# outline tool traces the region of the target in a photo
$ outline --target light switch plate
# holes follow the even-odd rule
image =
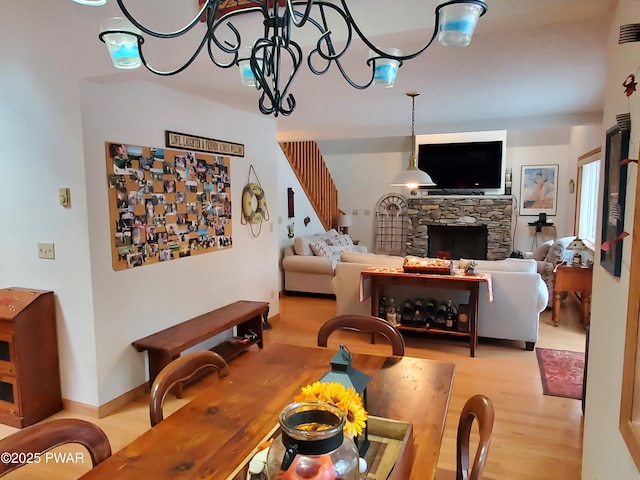
[[[66,207],[70,205],[70,189],[68,188],[59,188],[59,204]]]
[[[38,257],[42,259],[55,259],[55,254],[54,243],[50,243],[40,242],[38,245]]]

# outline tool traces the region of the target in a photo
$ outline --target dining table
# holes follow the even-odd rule
[[[330,362],[338,349],[272,343],[259,350],[250,350],[233,361],[227,376],[215,381],[185,405],[82,476],[81,480],[203,479],[226,480],[243,460],[249,457],[259,443],[272,432],[284,407],[291,403],[302,387],[317,381],[331,369]],[[367,390],[367,411],[372,415],[412,423],[413,435],[412,461],[410,479],[434,479],[454,377],[455,364],[416,358],[352,353],[352,366],[371,377]]]

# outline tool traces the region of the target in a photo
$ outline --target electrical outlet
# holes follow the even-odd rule
[[[358,215],[358,210],[353,209],[355,210],[352,211],[352,215]]]
[[[364,215],[366,216],[370,215],[370,210],[366,209],[368,210],[364,210]]]
[[[55,259],[55,254],[54,243],[38,243],[38,257],[42,259]]]

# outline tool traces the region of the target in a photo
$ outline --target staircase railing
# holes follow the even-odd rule
[[[335,218],[340,212],[338,205],[338,192],[318,146],[315,141],[299,141],[295,142],[279,142],[280,146],[321,222],[326,230],[333,228]]]

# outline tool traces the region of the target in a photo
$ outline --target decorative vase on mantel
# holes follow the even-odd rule
[[[339,478],[345,480],[359,480],[359,459],[358,450],[353,440],[343,432],[345,421],[344,413],[336,406],[322,402],[300,402],[288,405],[281,413],[279,419],[281,433],[274,441],[269,449],[267,460],[267,472],[269,480],[331,480]]]

